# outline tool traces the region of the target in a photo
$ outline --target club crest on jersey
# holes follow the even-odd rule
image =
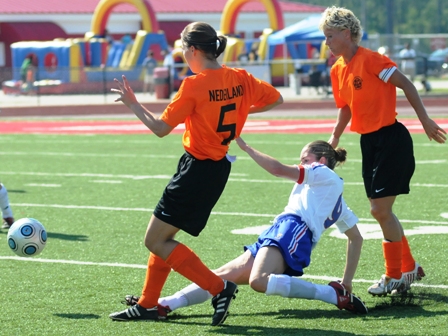
[[[355,90],[359,90],[362,89],[362,78],[358,76],[356,76],[353,81],[353,85],[355,89]]]

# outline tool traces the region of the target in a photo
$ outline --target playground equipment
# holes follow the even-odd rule
[[[224,35],[229,36],[226,50],[223,56],[223,62],[234,62],[238,60],[238,56],[242,53],[246,45],[245,40],[237,37],[236,30],[236,24],[239,13],[244,5],[249,2],[260,2],[265,8],[269,18],[270,28],[265,30],[260,38],[260,41],[257,52],[260,60],[266,59],[266,37],[274,31],[284,28],[284,23],[283,14],[277,0],[228,0],[223,11],[220,29],[220,33]]]
[[[238,14],[244,4],[251,2],[260,2],[265,8],[269,18],[269,27],[264,29],[262,34],[257,42],[258,46],[257,50],[258,58],[260,64],[270,64],[270,70],[271,82],[275,85],[285,85],[289,74],[294,73],[294,60],[312,59],[311,51],[315,49],[318,53],[321,48],[321,43],[324,39],[323,33],[319,31],[318,26],[320,15],[311,16],[307,19],[303,20],[296,24],[288,27],[284,27],[283,13],[277,0],[230,0],[226,3],[223,13],[220,30],[220,33],[229,36],[226,50],[223,56],[223,62],[237,62],[239,56],[243,51],[248,49],[246,41],[236,36],[235,28]],[[316,64],[324,70],[324,66],[325,60],[323,55],[317,58],[319,59],[309,60],[310,64]],[[304,63],[304,71],[307,71],[309,67],[306,60]]]
[[[34,86],[38,87],[40,93],[57,93],[94,92],[105,90],[98,82],[108,82],[124,74],[131,81],[140,81],[142,76],[141,66],[148,50],[153,50],[156,59],[160,60],[160,52],[168,47],[164,33],[159,31],[158,23],[154,12],[148,0],[100,0],[94,12],[91,27],[91,31],[86,33],[84,38],[38,42],[18,42],[11,45],[13,71],[13,80],[2,84],[3,90],[8,93],[20,90],[20,67],[26,57],[32,54],[37,61],[35,75]],[[123,3],[127,3],[136,7],[142,18],[142,29],[137,32],[134,40],[129,38],[109,43],[103,36],[110,15],[114,7]]]

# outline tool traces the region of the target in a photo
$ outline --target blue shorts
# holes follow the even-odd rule
[[[312,233],[299,216],[291,214],[285,214],[276,218],[272,226],[264,231],[258,238],[257,242],[251,245],[244,246],[244,251],[249,250],[254,258],[261,248],[267,246],[276,246],[281,252],[288,267],[283,274],[294,276],[299,276],[303,275],[303,269],[309,265],[313,245],[312,238]]]

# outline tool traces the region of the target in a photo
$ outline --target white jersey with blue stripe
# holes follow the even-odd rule
[[[334,224],[338,227],[339,231],[343,233],[358,223],[358,218],[347,206],[342,196],[343,188],[343,180],[332,170],[323,164],[317,163],[313,163],[310,165],[298,165],[297,167],[300,171],[300,178],[294,186],[290,195],[288,203],[281,215],[286,214],[295,214],[301,217],[313,234],[313,243],[316,243],[320,238],[324,230]]]

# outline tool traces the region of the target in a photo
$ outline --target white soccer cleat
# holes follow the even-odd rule
[[[386,296],[386,295],[391,293],[396,290],[398,292],[399,292],[405,288],[404,279],[403,281],[403,276],[399,279],[395,279],[387,276],[383,274],[380,280],[375,284],[369,287],[368,290],[369,293],[374,296]]]

